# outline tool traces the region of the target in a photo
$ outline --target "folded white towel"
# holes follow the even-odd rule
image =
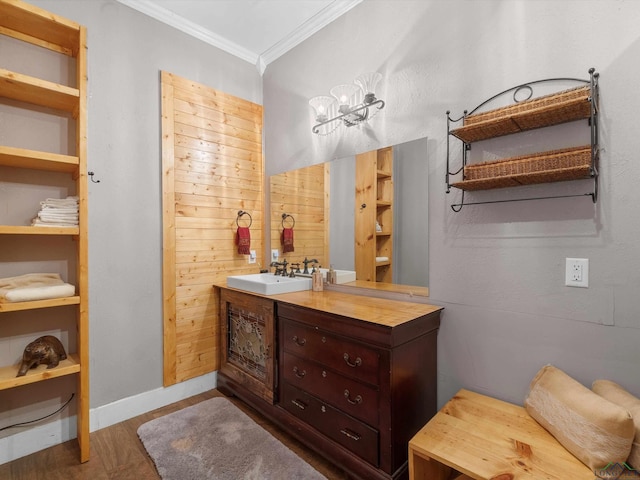
[[[44,286],[29,288],[20,288],[7,291],[4,295],[0,294],[0,301],[11,302],[19,302],[39,300],[68,297],[75,295],[75,286],[65,283],[61,285]]]
[[[376,258],[376,262],[381,262],[388,261],[389,259],[389,257],[385,256],[377,256]]]
[[[33,273],[13,277],[9,277],[0,279],[0,302],[19,302],[24,301],[66,297],[75,295],[75,288],[73,285],[63,282],[59,274],[51,273]]]
[[[58,221],[56,220],[62,221],[73,222],[73,221],[77,222],[79,218],[79,214],[60,214],[44,212],[39,212],[37,217],[45,221],[49,220],[52,221]]]
[[[53,198],[48,198],[45,200],[40,202],[41,205],[71,205],[69,206],[77,205],[79,200],[77,196],[69,196],[63,199]]]
[[[73,222],[55,221],[44,221],[37,217],[32,220],[32,226],[36,226],[57,227],[78,227],[78,221]]]
[[[56,285],[60,285],[64,283],[60,275],[56,273],[30,273],[12,277],[0,278],[0,289],[20,288],[29,287],[34,287]]]
[[[77,207],[61,207],[44,205],[43,207],[42,205],[41,211],[45,212],[66,213],[77,214],[79,210],[78,209]]]

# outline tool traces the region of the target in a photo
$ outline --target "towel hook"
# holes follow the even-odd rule
[[[285,213],[283,213],[282,216],[282,225],[283,229],[288,227],[285,226],[285,222],[287,218],[290,218],[292,223],[290,228],[293,228],[295,225],[295,220],[293,216],[289,214]]]
[[[90,171],[91,172],[87,172],[87,174],[90,178],[91,182],[96,183],[100,183],[100,180],[94,180],[93,175],[94,177],[94,172]]]
[[[248,212],[241,210],[239,210],[238,213],[236,220],[236,224],[239,228],[239,220],[242,216],[247,215],[249,216],[249,224],[247,227],[247,228],[251,226],[252,222],[252,218],[250,214]]]

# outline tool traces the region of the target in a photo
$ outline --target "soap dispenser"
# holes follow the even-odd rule
[[[319,269],[314,269],[313,273],[312,274],[312,291],[323,291],[323,285],[324,279],[322,273]]]
[[[337,274],[333,267],[333,265],[329,265],[331,266],[327,272],[327,283],[330,284],[336,284],[337,282]]]

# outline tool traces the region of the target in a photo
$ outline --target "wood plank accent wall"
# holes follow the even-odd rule
[[[317,259],[322,267],[329,267],[329,214],[330,162],[320,164],[276,175],[270,177],[271,213],[270,223],[271,227],[271,248],[280,250],[280,262],[284,257],[290,263],[301,262],[306,257],[310,259]],[[294,252],[282,254],[281,234],[283,229],[282,218],[283,212],[291,215],[295,218],[294,235]],[[291,219],[286,219],[285,223],[286,227],[291,227]]]
[[[164,385],[168,386],[218,369],[220,364],[220,322],[216,294],[211,286],[217,282],[223,282],[227,275],[257,273],[263,263],[264,213],[264,171],[262,153],[262,106],[163,71],[161,75],[162,111],[163,210]],[[237,226],[249,226],[249,217],[245,215],[235,223],[240,209],[251,215],[251,249],[256,250],[257,262],[249,265],[247,256],[238,254],[235,239]]]

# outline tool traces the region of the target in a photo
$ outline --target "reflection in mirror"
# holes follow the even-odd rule
[[[367,154],[361,154],[270,176],[271,222],[271,248],[280,250],[280,261],[284,258],[290,263],[300,263],[300,268],[304,270],[303,259],[317,260],[318,265],[343,270],[356,270],[356,245],[366,242],[367,238],[357,238],[356,221],[358,214],[363,211],[362,204],[356,205],[356,168]],[[392,146],[392,165],[393,197],[391,201],[392,216],[392,252],[390,253],[391,283],[425,287],[429,286],[428,263],[428,184],[427,139],[424,138]],[[292,226],[291,217],[295,222],[293,229],[293,250],[283,254],[283,230]],[[360,236],[375,237],[375,232]],[[290,216],[283,220],[282,214]]]

